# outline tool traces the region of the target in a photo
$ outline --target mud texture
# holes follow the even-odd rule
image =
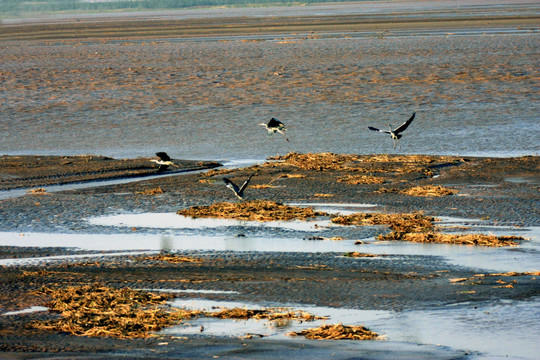
[[[391,163],[373,165],[366,156],[353,167],[317,168],[302,169],[294,165],[272,162],[262,166],[156,178],[123,184],[49,193],[45,195],[30,194],[0,201],[0,221],[4,231],[103,232],[107,230],[83,221],[89,216],[120,211],[145,211],[168,212],[221,201],[238,201],[220,179],[224,177],[243,179],[254,171],[253,184],[272,184],[276,187],[248,187],[245,194],[248,199],[264,199],[283,202],[321,202],[314,194],[323,193],[331,194],[327,202],[380,204],[383,212],[423,211],[427,216],[453,216],[488,219],[491,223],[524,226],[538,225],[538,157],[504,158],[452,158],[426,157],[422,164],[410,171],[396,171],[407,166],[407,158],[401,156]],[[236,291],[240,294],[212,294],[204,297],[260,303],[291,303],[363,309],[395,310],[424,309],[464,302],[492,301],[496,299],[527,299],[539,295],[536,274],[483,274],[470,269],[449,265],[439,258],[426,256],[404,256],[350,257],[327,253],[286,253],[185,251],[176,255],[190,261],[168,261],[169,256],[101,257],[85,261],[4,268],[1,273],[0,290],[0,313],[46,304],[50,299],[38,289],[103,284],[111,288],[186,289],[210,289]],[[99,338],[82,337],[31,328],[31,322],[51,320],[57,315],[47,312],[13,316],[0,316],[0,350],[4,358],[31,358],[33,354],[57,353],[60,358],[85,358],[118,358],[127,354],[134,357],[174,357],[181,348],[185,357],[200,358],[210,354],[233,358],[249,358],[255,353],[262,358],[302,348],[302,357],[314,351],[328,351],[330,345],[292,342],[266,342],[262,339],[228,339],[209,337],[172,338],[167,336],[124,340],[105,337]],[[42,174],[54,174],[58,166],[67,160],[63,157],[46,157],[43,162],[30,157],[2,157],[5,164],[15,159],[21,171],[7,170],[1,176],[10,175],[11,187],[25,186],[27,168],[37,162]],[[379,188],[388,184],[400,190],[414,186],[439,185],[458,190],[462,196],[418,197],[395,192],[379,192]],[[388,182],[384,184],[348,184],[338,179],[374,166],[393,170],[376,172]],[[2,247],[1,258],[70,254],[75,250]],[[124,176],[125,161],[99,159],[114,165],[109,173]],[[84,164],[71,171],[84,179]],[[64,181],[62,176],[47,176],[47,183]],[[349,350],[343,348],[336,353],[347,359]],[[269,343],[275,345],[273,352],[263,354]],[[161,188],[163,193],[146,191]],[[372,358],[385,358],[378,353]],[[426,353],[421,352],[416,356],[425,357]],[[159,344],[167,341],[166,349]],[[178,294],[183,298],[194,295]],[[452,353],[457,358],[465,355]]]

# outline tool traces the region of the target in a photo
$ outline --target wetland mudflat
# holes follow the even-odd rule
[[[237,359],[312,358],[421,359],[534,359],[537,353],[539,241],[538,154],[538,4],[498,1],[470,6],[472,2],[415,2],[415,11],[405,11],[403,2],[382,3],[375,17],[350,10],[364,11],[373,4],[292,8],[281,18],[250,18],[257,11],[239,8],[247,17],[219,16],[215,27],[204,30],[209,21],[204,12],[190,12],[191,19],[131,19],[106,32],[107,21],[58,19],[62,24],[3,22],[0,67],[1,135],[0,152],[15,156],[2,157],[0,207],[0,357],[20,359],[34,356],[62,358],[219,358]],[[266,322],[229,323],[225,320],[191,319],[191,327],[167,328],[156,337],[124,340],[104,337],[78,337],[28,327],[33,321],[48,321],[58,316],[42,307],[50,300],[39,289],[84,286],[90,283],[175,295],[174,306],[194,305],[283,306],[306,309],[349,325],[365,325],[388,339],[363,342],[290,339],[283,334],[287,326],[300,331],[306,325],[292,322],[283,328],[268,328]],[[389,230],[383,226],[349,227],[331,225],[328,219],[260,224],[244,221],[187,219],[175,214],[179,210],[237,199],[222,183],[223,170],[139,177],[153,171],[147,157],[164,150],[175,158],[211,160],[227,164],[226,177],[243,180],[259,167],[245,196],[299,206],[310,206],[329,213],[379,212],[390,213],[423,211],[457,232],[487,232],[528,238],[515,247],[506,248],[377,241],[376,236]],[[323,167],[275,160],[262,167],[263,159],[292,152],[354,154],[391,152],[392,142],[369,133],[368,125],[400,124],[413,110],[418,117],[401,140],[404,153],[453,155],[396,159],[393,155],[334,156],[350,160]],[[289,140],[268,136],[256,125],[275,116],[287,123]],[[441,197],[417,197],[403,192],[414,186],[442,186],[456,192]],[[384,184],[339,181],[366,170],[383,179]],[[93,169],[82,161],[69,170],[69,156],[91,154],[98,165]],[[346,252],[371,253],[376,257],[345,257]],[[169,255],[194,261],[167,262]],[[259,23],[262,31],[237,25]],[[309,155],[318,162],[335,155]],[[110,172],[98,173],[106,162],[112,165]],[[31,175],[35,163],[45,166]],[[397,8],[399,21],[390,20]],[[248,339],[246,333],[263,334]],[[49,31],[58,28],[56,39]]]

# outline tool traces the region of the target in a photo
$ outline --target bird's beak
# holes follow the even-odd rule
[[[257,125],[261,126],[266,126],[266,124],[264,123],[261,123]]]

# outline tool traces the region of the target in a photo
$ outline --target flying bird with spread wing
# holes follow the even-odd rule
[[[244,200],[243,194],[249,183],[251,179],[255,174],[253,174],[248,177],[248,179],[239,187],[229,179],[225,177],[223,180],[226,186],[234,192],[237,197],[241,200]]]
[[[263,126],[267,129],[267,130],[269,134],[273,134],[277,132],[285,136],[285,133],[287,130],[285,126],[282,122],[275,118],[271,118],[271,120],[267,123],[262,123],[258,125]],[[288,141],[290,140],[286,137],[284,138]]]
[[[407,127],[411,124],[415,117],[415,113],[413,113],[411,117],[405,122],[393,130],[391,124],[388,124],[389,128],[389,130],[381,130],[374,127],[368,126],[369,130],[390,134],[394,143],[393,146],[394,150],[396,148],[396,144],[400,146],[399,147],[401,150],[401,145],[399,141],[399,140],[402,136],[402,132],[407,129]]]

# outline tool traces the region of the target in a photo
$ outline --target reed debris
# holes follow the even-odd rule
[[[365,175],[348,175],[337,179],[338,183],[339,182],[345,183],[353,185],[364,184],[382,184],[386,182],[384,178],[380,177]]]
[[[223,218],[243,220],[262,221],[275,221],[282,220],[286,221],[291,220],[304,220],[320,216],[327,216],[327,213],[314,211],[311,207],[301,208],[303,207],[294,207],[271,201],[258,200],[236,203],[222,202],[207,206],[197,206],[187,209],[178,211],[177,214],[185,216],[189,216],[194,218],[205,217]]]
[[[357,213],[349,215],[339,216],[333,217],[330,222],[341,225],[390,225],[391,230],[403,232],[422,231],[434,228],[434,223],[437,219],[433,217],[424,215],[422,212],[416,212],[412,213],[395,213],[391,214],[379,213]]]
[[[443,187],[439,185],[433,186],[435,185],[428,185],[426,186],[420,186],[414,187],[400,191],[401,195],[402,194],[413,196],[433,197],[453,195],[458,193],[458,191],[453,189]]]
[[[326,340],[341,340],[345,339],[350,340],[373,340],[380,339],[380,336],[376,333],[362,326],[350,326],[339,324],[332,325],[323,325],[317,328],[312,328],[296,332],[287,333],[291,336],[303,336],[309,339]]]
[[[63,332],[78,336],[125,338],[137,338],[151,336],[151,332],[159,330],[164,327],[178,323],[183,319],[196,315],[198,313],[185,311],[164,306],[168,300],[175,296],[171,294],[156,294],[144,291],[133,290],[129,288],[115,289],[98,284],[64,288],[62,289],[44,288],[37,292],[53,298],[46,306],[53,312],[59,313],[61,318],[42,322],[34,322],[31,326],[39,329]]]
[[[480,234],[447,234],[436,232],[406,232],[392,231],[391,233],[384,235],[379,235],[378,240],[397,240],[421,243],[439,243],[465,245],[473,245],[493,247],[514,246],[518,246],[521,240],[526,240],[525,238],[518,236],[500,236]]]

